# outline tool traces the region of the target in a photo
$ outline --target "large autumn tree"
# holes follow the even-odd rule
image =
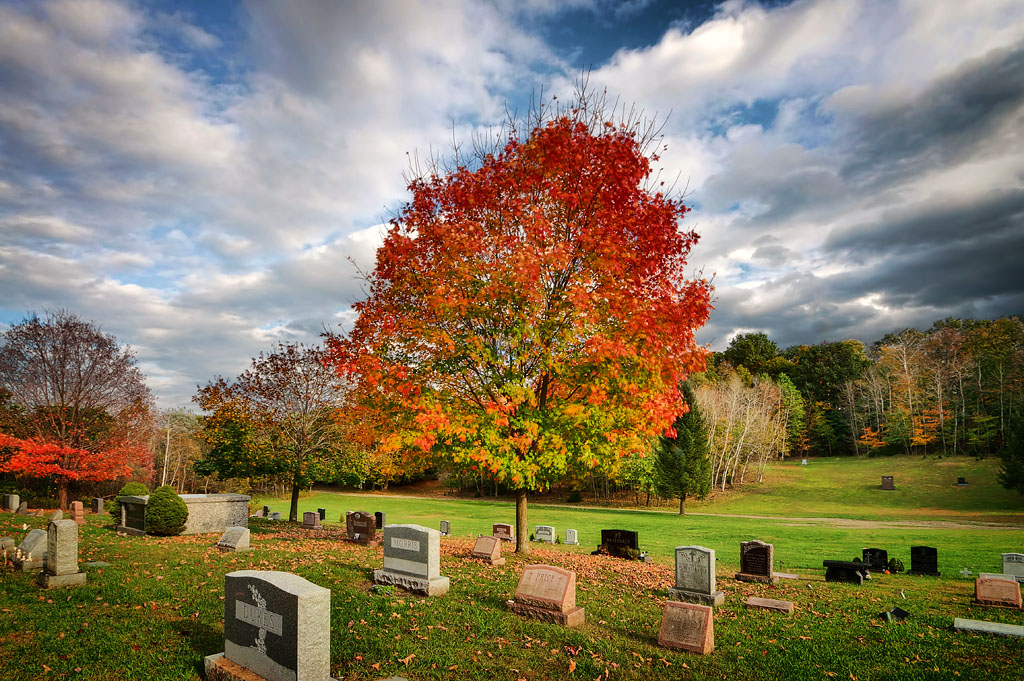
[[[284,475],[292,485],[289,520],[297,520],[298,495],[301,488],[313,482],[331,480],[349,463],[350,453],[342,421],[337,417],[346,393],[344,382],[328,364],[323,347],[286,343],[253,359],[250,367],[233,381],[218,377],[200,389],[193,400],[208,413],[200,435],[211,447],[206,459],[194,465],[198,473],[208,475],[215,472],[226,478]]]
[[[7,405],[0,428],[0,471],[30,477],[51,479],[56,483],[60,508],[67,508],[69,486],[72,482],[112,480],[140,471],[151,473],[151,454],[147,445],[153,429],[153,400],[130,348],[118,344],[116,338],[64,309],[41,317],[34,315],[9,328],[0,339],[0,392],[5,393]]]
[[[339,371],[360,381],[362,393],[393,418],[387,446],[449,460],[454,466],[482,472],[515,489],[518,552],[528,552],[527,492],[548,486],[571,470],[614,470],[623,456],[646,451],[650,438],[667,430],[684,408],[676,386],[688,373],[703,367],[704,351],[695,344],[694,331],[708,318],[710,286],[704,279],[688,280],[683,269],[697,235],[678,226],[687,208],[652,179],[654,134],[634,121],[614,123],[596,101],[581,96],[574,107],[535,121],[523,137],[510,127],[500,146],[466,164],[425,174],[409,184],[412,197],[392,223],[368,280],[368,298],[357,304],[358,318],[348,336],[329,339]]]

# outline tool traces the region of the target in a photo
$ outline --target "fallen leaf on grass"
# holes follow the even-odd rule
[[[576,667],[576,661],[571,659],[570,658],[569,663],[568,670],[570,674],[573,673]]]
[[[416,655],[413,653],[404,658],[400,658],[400,661],[407,667],[409,663]]]

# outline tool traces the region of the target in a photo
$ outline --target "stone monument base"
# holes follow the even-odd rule
[[[476,560],[480,560],[483,564],[494,567],[506,565],[506,558],[500,558],[494,559],[477,557]]]
[[[347,538],[344,538],[344,541],[361,546],[373,548],[378,548],[382,546],[382,540],[380,539],[370,540],[366,541]]]
[[[226,658],[224,652],[204,657],[204,675],[207,681],[264,681],[265,678],[238,664]],[[331,678],[327,681],[336,681]]]
[[[928,576],[937,577],[941,576],[941,572],[935,572],[916,570],[910,570],[905,573],[908,575],[913,575]]]
[[[406,590],[430,596],[442,596],[448,593],[450,586],[450,581],[448,577],[442,576],[431,579],[422,578],[390,572],[382,569],[375,569],[373,579],[374,583],[398,586]]]
[[[64,575],[51,575],[45,572],[39,574],[37,579],[39,586],[49,589],[53,589],[66,587],[79,586],[86,584],[87,576],[85,572],[80,572]]]
[[[717,591],[711,594],[698,593],[675,588],[668,588],[668,596],[670,600],[684,602],[699,604],[713,607],[721,605],[724,601],[725,595],[723,591]]]
[[[124,534],[132,536],[141,536],[147,534],[144,530],[122,525],[118,525],[116,528],[116,532],[120,534]]]
[[[739,581],[755,583],[776,584],[779,582],[779,578],[774,576],[756,575],[744,573],[737,573],[734,578]]]
[[[576,607],[566,612],[548,609],[517,602],[510,599],[507,603],[511,610],[517,614],[530,618],[553,623],[569,627],[577,626],[585,622],[585,609],[581,607]]]
[[[16,557],[11,557],[11,562],[16,571],[28,571],[39,570],[45,568],[46,564],[45,558],[41,558],[29,560],[19,559]]]

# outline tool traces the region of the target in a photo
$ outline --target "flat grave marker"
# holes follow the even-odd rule
[[[740,572],[735,575],[735,580],[747,582],[768,583],[773,584],[778,582],[778,578],[774,576],[773,565],[774,545],[757,540],[741,542],[740,565]]]
[[[675,585],[667,591],[671,600],[714,606],[720,605],[724,602],[725,594],[716,588],[716,567],[715,550],[700,546],[680,546],[675,548]]]
[[[674,601],[666,601],[664,606],[662,620],[657,643],[663,647],[685,650],[700,654],[710,654],[714,649],[713,610],[710,606]]]
[[[330,591],[291,573],[271,571],[242,570],[225,574],[224,623],[225,652],[204,658],[204,667],[207,681],[248,681],[255,674],[269,681],[330,681]]]
[[[485,561],[488,565],[495,566],[500,566],[506,564],[506,559],[500,556],[501,541],[493,536],[482,536],[477,537],[471,553],[471,557]]]
[[[576,589],[576,576],[574,572],[555,566],[536,564],[525,566],[513,599],[507,602],[510,609],[521,616],[571,627],[582,624],[585,620],[585,609],[576,605],[575,599]]]
[[[960,618],[954,618],[954,630],[975,633],[982,633],[1005,636],[1024,637],[1024,626],[993,622]]]
[[[38,575],[38,585],[48,589],[79,586],[86,584],[87,575],[78,569],[78,525],[73,519],[50,521],[47,531],[47,545],[45,569]]]
[[[783,612],[788,614],[792,614],[795,608],[794,603],[790,601],[754,597],[750,596],[743,604],[749,608]]]
[[[440,575],[440,533],[436,530],[413,524],[393,524],[385,526],[383,533],[383,569],[374,570],[373,579],[375,583],[399,586],[407,590],[429,596],[442,596],[449,592],[450,582],[448,577]]]

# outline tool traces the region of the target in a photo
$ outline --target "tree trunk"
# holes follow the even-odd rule
[[[289,521],[293,522],[297,522],[297,508],[300,488],[298,482],[293,482],[292,487],[291,501],[289,513]]]
[[[61,510],[68,510],[68,493],[69,483],[66,478],[58,478],[58,505]]]
[[[684,493],[680,495],[679,515],[685,515],[685,500],[687,495]]]
[[[524,489],[515,489],[516,509],[516,553],[525,554],[530,554],[529,533],[527,521],[527,491]]]

